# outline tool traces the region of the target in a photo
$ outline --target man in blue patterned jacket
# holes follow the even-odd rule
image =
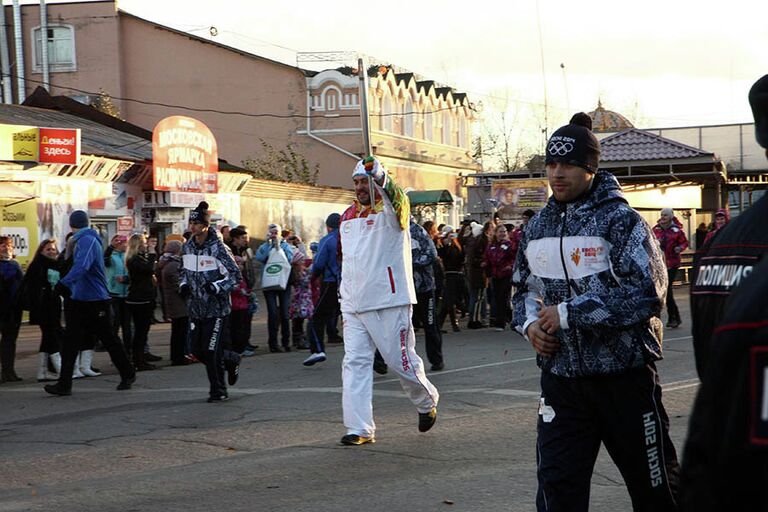
[[[193,354],[205,364],[210,386],[208,403],[220,402],[229,399],[224,379],[224,372],[227,372],[229,385],[234,385],[238,379],[240,358],[239,354],[223,348],[222,333],[231,310],[230,293],[242,278],[231,252],[213,228],[209,226],[210,216],[207,203],[203,201],[190,212],[189,225],[192,235],[182,249],[182,267],[180,273],[179,294],[186,299],[190,320],[189,331]]]
[[[442,336],[436,319],[435,293],[436,285],[434,271],[434,266],[437,260],[437,250],[434,243],[424,228],[411,219],[410,224],[412,263],[417,302],[414,306],[413,315],[419,318],[425,335],[425,347],[428,361],[430,362],[432,371],[443,371],[444,365],[442,350]]]
[[[614,176],[598,169],[600,146],[591,129],[591,118],[582,112],[571,119],[571,123],[555,131],[549,141],[545,163],[553,197],[529,223],[522,237],[513,277],[517,291],[514,297],[514,323],[533,345],[542,372],[537,441],[538,481],[537,506],[539,511],[588,511],[591,473],[602,441],[624,478],[635,510],[675,511],[679,467],[674,447],[668,435],[669,420],[661,402],[661,390],[654,362],[661,359],[662,324],[659,318],[667,285],[666,268],[650,227],[627,203]]]

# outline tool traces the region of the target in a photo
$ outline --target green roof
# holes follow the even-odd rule
[[[449,203],[453,203],[454,201],[452,194],[447,190],[441,190],[408,191],[407,194],[409,198],[411,205],[432,204]]]

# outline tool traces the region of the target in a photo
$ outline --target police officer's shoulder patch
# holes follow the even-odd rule
[[[750,349],[750,411],[749,415],[750,421],[750,444],[764,447],[768,446],[768,345],[755,346]]]

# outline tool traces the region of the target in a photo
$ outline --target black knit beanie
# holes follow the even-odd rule
[[[592,120],[589,115],[581,112],[574,115],[568,124],[555,131],[548,141],[545,161],[545,165],[558,162],[578,166],[593,174],[599,167],[600,143],[592,132]]]
[[[206,226],[210,224],[210,214],[208,211],[209,206],[207,202],[201,201],[196,208],[191,210],[189,217],[189,222],[193,222],[200,223],[206,225]]]
[[[768,149],[768,75],[765,75],[753,84],[749,92],[748,98],[753,114],[755,122],[755,134],[758,144],[764,148]]]
[[[341,216],[337,213],[332,213],[327,217],[326,222],[326,226],[332,229],[337,229],[339,228]]]

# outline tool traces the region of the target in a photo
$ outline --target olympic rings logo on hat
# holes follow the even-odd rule
[[[547,149],[549,154],[563,156],[569,153],[573,150],[573,145],[569,142],[551,141]]]

